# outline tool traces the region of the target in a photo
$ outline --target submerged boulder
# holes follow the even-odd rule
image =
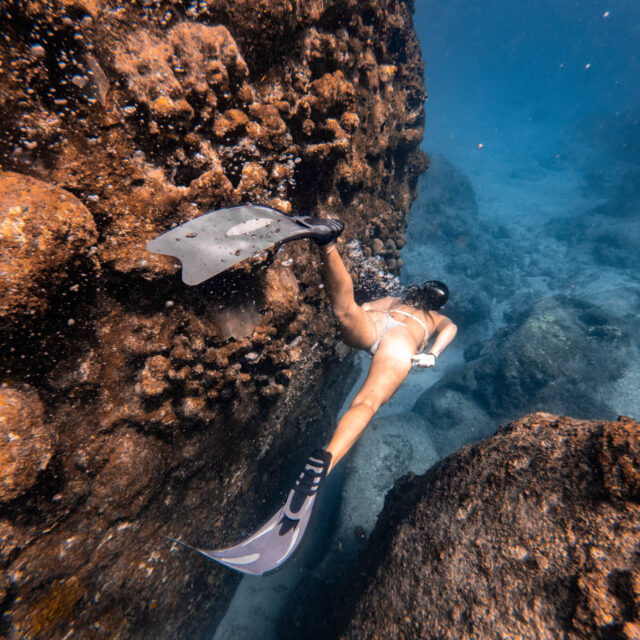
[[[25,385],[21,388],[12,388],[3,383],[0,387],[0,466],[2,473],[0,480],[0,504],[6,503],[22,495],[34,486],[40,473],[47,468],[53,456],[55,437],[53,430],[44,420],[44,408],[36,393]]]
[[[390,493],[355,578],[348,584],[332,631],[323,629],[324,637],[395,640],[450,638],[458,640],[509,638],[633,639],[640,633],[640,567],[637,551],[640,530],[640,424],[624,417],[615,422],[577,420],[538,412],[504,427],[494,437],[459,451],[420,477],[407,477]]]
[[[438,154],[431,158],[429,170],[419,179],[419,194],[412,208],[406,236],[416,239],[403,248],[402,257],[404,265],[403,278],[406,282],[423,282],[429,279],[445,280],[451,291],[451,297],[447,305],[447,311],[461,330],[456,342],[468,344],[491,325],[492,311],[496,304],[505,301],[521,288],[525,260],[530,260],[519,248],[517,242],[503,225],[492,226],[479,215],[475,191],[470,179],[443,156]]]
[[[28,176],[10,172],[0,172],[0,314],[5,322],[16,323],[25,316],[39,314],[48,308],[50,297],[69,274],[85,263],[91,247],[97,240],[97,231],[93,217],[81,201],[65,190]]]
[[[566,148],[563,154],[564,158],[572,158],[583,177],[583,189],[589,200],[599,204],[577,214],[551,220],[545,225],[547,234],[566,244],[571,262],[587,270],[590,263],[596,263],[601,268],[613,267],[618,271],[618,277],[627,275],[634,282],[640,267],[640,226],[637,221],[640,211],[640,157],[638,153],[640,138],[637,125],[640,112],[637,108],[609,114],[602,112],[583,117],[565,143]]]
[[[640,229],[638,223],[640,208],[640,167],[623,173],[620,177],[617,187],[611,190],[606,201],[592,209],[577,216],[552,220],[546,226],[550,234],[567,244],[571,259],[584,264],[587,256],[600,266],[617,268],[622,273],[627,272],[633,279],[640,268]],[[590,247],[590,255],[585,256],[585,247]]]
[[[591,418],[601,416],[612,420],[617,414],[608,401],[608,395],[615,382],[622,377],[634,358],[635,350],[632,334],[622,319],[589,302],[564,296],[556,296],[540,300],[514,319],[509,327],[501,330],[485,344],[470,347],[466,352],[467,363],[443,378],[420,396],[413,409],[429,423],[431,438],[441,454],[446,455],[462,445],[493,433],[497,424],[537,410]]]

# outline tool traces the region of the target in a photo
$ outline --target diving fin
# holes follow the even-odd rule
[[[248,204],[209,212],[170,230],[150,241],[146,248],[150,252],[177,257],[182,263],[182,279],[186,285],[197,285],[235,265],[245,259],[256,255],[272,247],[301,238],[312,238],[322,245],[341,234],[344,225],[340,221],[306,216],[290,217],[266,206]]]
[[[289,494],[286,502],[261,528],[248,538],[234,546],[223,549],[210,550],[194,547],[173,539],[169,539],[181,545],[194,550],[226,566],[250,575],[265,575],[273,573],[283,567],[293,556],[299,547],[312,516],[318,492],[327,475],[332,455],[324,450],[315,450],[308,459],[304,469]]]

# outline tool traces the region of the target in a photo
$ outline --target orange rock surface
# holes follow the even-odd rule
[[[196,289],[183,286],[175,260],[146,252],[145,244],[158,233],[215,208],[251,201],[289,213],[339,216],[347,224],[346,240],[360,238],[368,256],[380,245],[389,266],[398,269],[397,253],[384,243],[402,234],[418,176],[427,163],[419,148],[424,122],[423,66],[408,4],[397,0],[205,0],[195,3],[61,0],[11,1],[3,5],[0,45],[0,312],[0,381],[12,404],[0,404],[2,455],[16,460],[0,494],[0,634],[14,640],[25,637],[190,638],[213,633],[238,580],[226,570],[167,544],[162,534],[214,546],[235,540],[270,513],[290,475],[290,461],[325,440],[355,371],[353,359],[335,360],[336,330],[319,275],[317,251],[305,241],[248,262]],[[15,406],[39,435],[30,445],[5,438],[18,422]]]
[[[76,197],[64,190],[36,179],[11,172],[0,172],[0,312],[5,322],[15,323],[29,315],[40,314],[48,308],[48,299],[62,282],[67,281],[73,272],[87,266],[90,250],[97,240],[96,226],[90,212]]]

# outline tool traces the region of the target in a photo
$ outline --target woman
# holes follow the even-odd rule
[[[309,524],[318,492],[326,476],[357,440],[381,405],[388,401],[405,379],[414,363],[426,367],[434,366],[436,359],[455,337],[456,327],[447,317],[437,312],[448,298],[447,286],[434,281],[410,289],[405,299],[387,297],[360,306],[355,302],[353,284],[337,250],[335,241],[345,226],[337,220],[306,217],[303,222],[310,230],[308,235],[319,245],[323,263],[324,282],[345,343],[354,348],[365,350],[372,356],[372,362],[365,382],[339,423],[327,448],[314,451],[289,493],[285,504],[254,534],[237,545],[224,549],[198,551],[231,568],[254,575],[265,575],[276,571],[292,558],[302,539]],[[432,340],[429,353],[417,355]]]
[[[360,306],[355,302],[353,284],[336,247],[334,240],[319,247],[323,262],[323,277],[335,316],[340,325],[343,340],[350,347],[365,350],[373,357],[365,383],[353,400],[349,409],[340,420],[326,451],[332,455],[327,472],[332,469],[354,444],[379,408],[390,399],[406,378],[414,363],[424,367],[434,367],[437,358],[456,336],[457,327],[452,321],[438,311],[448,299],[448,291],[445,285],[436,281],[427,282],[423,287],[411,287],[405,299],[386,297]],[[427,354],[416,355],[424,350],[430,340],[434,340]]]

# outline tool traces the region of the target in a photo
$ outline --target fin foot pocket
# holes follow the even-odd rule
[[[248,538],[233,547],[215,550],[208,550],[191,547],[177,541],[181,545],[189,547],[218,562],[243,573],[254,575],[265,575],[273,573],[284,566],[292,558],[299,547],[313,514],[316,497],[327,475],[332,455],[324,450],[315,450],[308,459],[302,472],[296,481],[284,505],[257,531]]]
[[[310,229],[310,233],[306,235],[315,241],[320,247],[327,244],[341,235],[344,229],[344,223],[339,220],[330,218],[320,218],[312,216],[302,216],[295,219],[299,222],[298,223]]]

